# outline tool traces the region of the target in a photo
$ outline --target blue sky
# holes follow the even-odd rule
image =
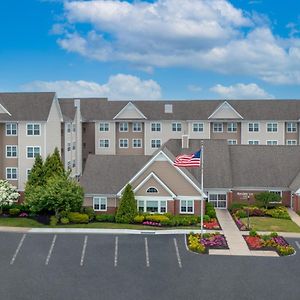
[[[0,91],[57,91],[59,96],[87,97],[91,96],[108,97],[112,99],[200,99],[300,98],[300,4],[294,0],[277,1],[271,0],[173,0],[131,1],[97,0],[91,1],[20,0],[16,1],[0,1]]]

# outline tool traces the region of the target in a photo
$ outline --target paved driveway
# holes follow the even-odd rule
[[[165,236],[147,235],[122,235],[42,234],[0,233],[0,264],[1,268],[0,277],[1,286],[0,291],[0,299],[31,299],[61,299],[65,300],[86,299],[185,299],[300,299],[300,254],[284,258],[217,256],[197,255],[186,250],[183,235],[169,235]],[[289,241],[295,246],[295,239]]]

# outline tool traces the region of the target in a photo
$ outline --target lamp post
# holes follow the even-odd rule
[[[247,212],[247,228],[249,231],[250,227],[250,221],[249,210],[250,200],[250,196],[248,192],[247,194],[247,201],[248,205]]]

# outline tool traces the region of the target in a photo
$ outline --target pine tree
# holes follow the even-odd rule
[[[137,214],[137,208],[136,201],[134,195],[134,193],[130,184],[128,184],[125,189],[122,195],[119,206],[116,216],[116,222],[119,223],[133,223],[134,219],[134,218]]]
[[[64,176],[66,173],[62,162],[60,156],[60,154],[57,148],[56,147],[52,155],[49,155],[46,159],[44,165],[44,177],[46,181],[50,178],[54,176]]]
[[[35,162],[32,168],[26,185],[43,185],[45,184],[44,175],[44,166],[42,158],[39,154],[35,159]]]

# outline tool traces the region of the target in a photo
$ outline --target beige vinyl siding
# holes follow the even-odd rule
[[[102,120],[104,121],[97,121],[95,124],[95,154],[109,155],[113,155],[116,154],[116,132],[115,134],[116,123],[112,121],[106,121]],[[108,139],[109,141],[109,148],[101,148],[99,147],[99,143],[100,139]],[[101,123],[108,123],[109,125],[109,130],[107,131],[100,131],[99,128],[99,124]]]

